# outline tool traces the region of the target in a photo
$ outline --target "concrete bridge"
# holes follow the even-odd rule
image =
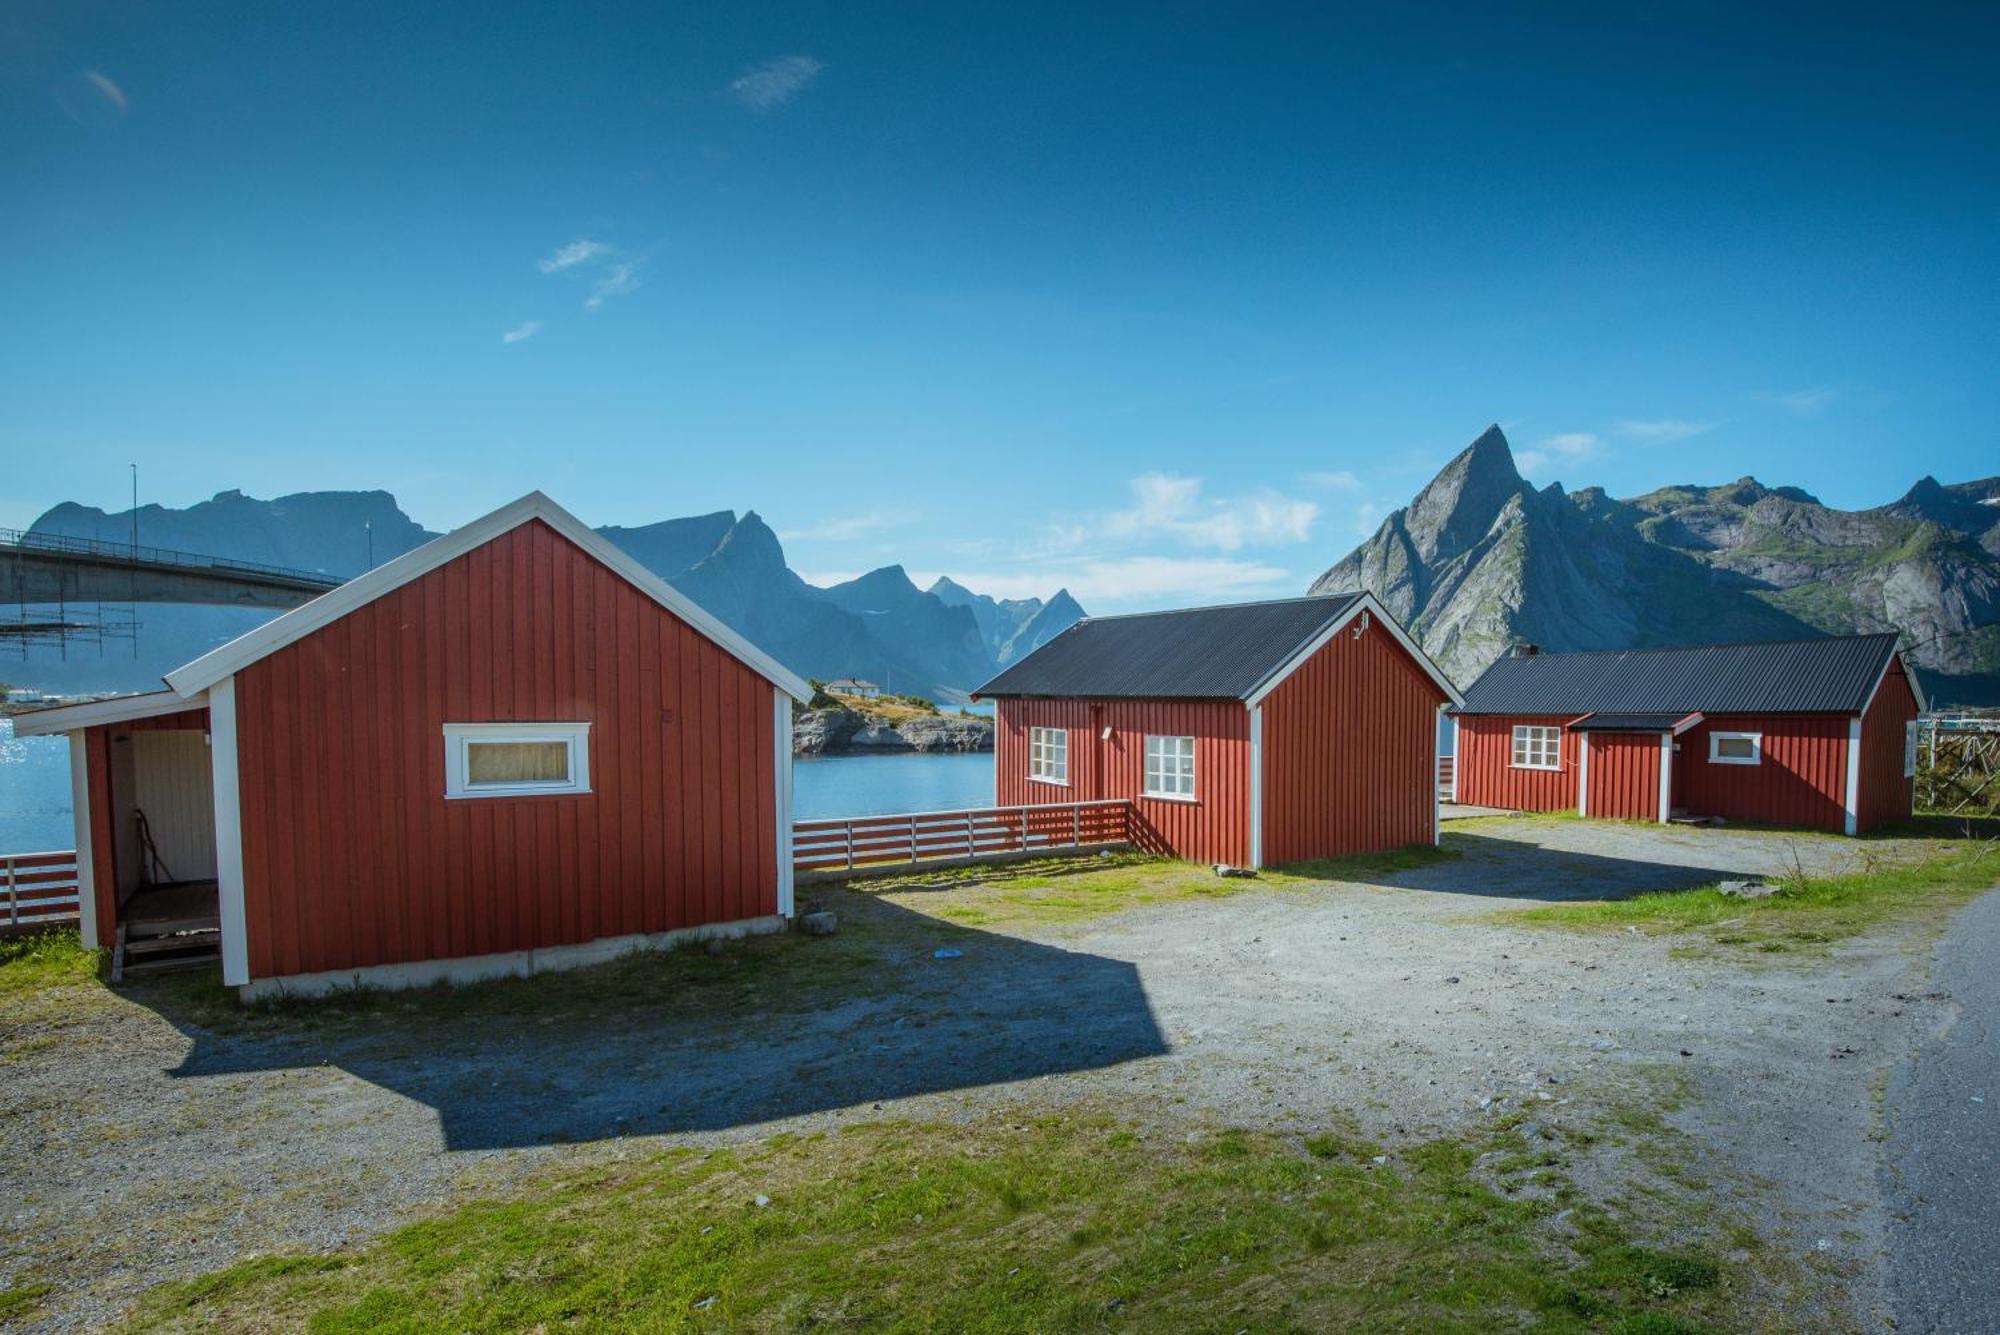
[[[295,607],[345,582],[334,576],[184,552],[66,536],[0,529],[0,604],[115,603],[179,603],[227,605],[281,609]]]

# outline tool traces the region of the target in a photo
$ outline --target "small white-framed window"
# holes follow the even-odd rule
[[[1560,770],[1561,729],[1553,726],[1529,725],[1515,725],[1512,730],[1511,766],[1516,768]]]
[[[469,723],[444,725],[446,798],[470,798],[578,794],[589,793],[588,722],[558,723]]]
[[[1918,762],[1920,729],[1918,722],[1912,721],[1905,724],[1904,754],[1903,759],[1903,778],[1915,778]]]
[[[1067,785],[1067,730],[1059,728],[1033,727],[1029,730],[1030,753],[1029,778],[1036,781]]]
[[[1716,764],[1757,765],[1761,763],[1761,734],[1748,732],[1718,732],[1709,733],[1709,762]]]
[[[1195,739],[1191,736],[1147,736],[1144,740],[1144,767],[1142,796],[1192,801],[1195,796]]]

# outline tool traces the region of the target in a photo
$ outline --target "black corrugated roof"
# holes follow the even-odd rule
[[[1572,723],[1570,728],[1575,731],[1634,732],[1669,732],[1693,710],[1688,713],[1593,713]]]
[[[1860,710],[1895,650],[1896,634],[1887,633],[1797,640],[1511,657],[1499,659],[1464,693],[1466,714],[1690,713],[1819,712],[1853,714]]]
[[[974,692],[978,696],[1079,696],[1243,699],[1362,596],[1349,593],[1081,620]]]

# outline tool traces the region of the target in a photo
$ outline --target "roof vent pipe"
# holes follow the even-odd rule
[[[1512,645],[1511,656],[1518,658],[1531,658],[1539,655],[1539,645],[1524,642]]]

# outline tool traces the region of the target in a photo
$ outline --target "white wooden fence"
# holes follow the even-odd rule
[[[0,932],[27,931],[74,922],[80,917],[76,857],[74,850],[15,854],[0,856]]]
[[[1126,846],[1134,841],[1131,803],[1117,799],[1107,800],[797,821],[793,828],[794,868],[800,879],[824,879],[862,872],[880,872],[911,865],[941,866],[1036,854]]]

